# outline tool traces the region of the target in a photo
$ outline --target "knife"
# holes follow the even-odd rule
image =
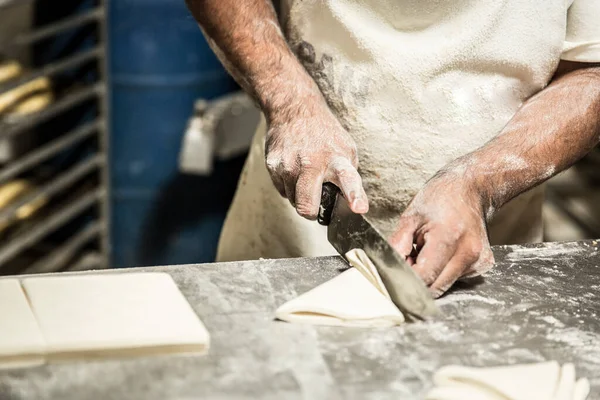
[[[417,275],[401,255],[397,253],[385,238],[369,220],[367,216],[353,213],[350,209],[348,203],[336,186],[330,183],[324,183],[322,191],[321,203],[317,220],[320,224],[327,226],[327,232],[328,240],[343,258],[347,252],[353,249],[362,249],[374,264],[390,296],[392,301],[407,318],[413,320],[423,320],[436,315],[439,311],[425,284]]]

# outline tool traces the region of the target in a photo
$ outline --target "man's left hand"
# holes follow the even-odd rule
[[[434,297],[438,297],[448,290],[457,279],[479,275],[490,269],[495,262],[489,243],[481,195],[458,175],[451,172],[439,173],[427,183],[415,197],[401,216],[398,227],[390,242],[401,255],[405,256],[414,269],[429,287]]]

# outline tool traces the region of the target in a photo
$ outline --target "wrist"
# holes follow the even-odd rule
[[[308,75],[302,68],[302,71],[296,72],[289,70],[281,73],[277,73],[270,76],[262,83],[258,83],[255,87],[256,94],[260,105],[263,112],[268,121],[275,123],[281,122],[285,123],[288,119],[298,117],[296,116],[310,115],[322,107],[327,107],[325,100],[315,82]]]
[[[291,123],[300,119],[314,118],[318,118],[326,121],[328,116],[333,117],[326,102],[320,92],[310,92],[300,93],[292,91],[276,96],[272,97],[267,107],[262,107],[269,126],[280,125],[286,125]],[[283,99],[277,99],[277,97],[283,97]]]
[[[477,209],[487,221],[491,220],[497,208],[493,197],[493,192],[490,188],[490,181],[486,175],[478,172],[477,164],[469,160],[465,156],[456,160],[445,167],[436,175],[453,182],[460,186],[460,190],[471,206]]]

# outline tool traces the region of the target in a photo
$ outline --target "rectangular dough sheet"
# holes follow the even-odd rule
[[[170,276],[165,273],[119,273],[103,275],[54,276],[26,278],[22,282],[46,342],[48,360],[65,360],[175,353],[204,353],[209,345],[209,335],[206,329]]]
[[[11,368],[26,367],[43,364],[45,348],[44,339],[21,286],[17,279],[0,279],[0,368]]]

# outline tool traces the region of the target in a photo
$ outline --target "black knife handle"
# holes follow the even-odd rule
[[[330,223],[333,210],[337,196],[340,192],[337,186],[329,182],[323,184],[321,197],[321,201],[317,218],[318,223],[326,226]]]

